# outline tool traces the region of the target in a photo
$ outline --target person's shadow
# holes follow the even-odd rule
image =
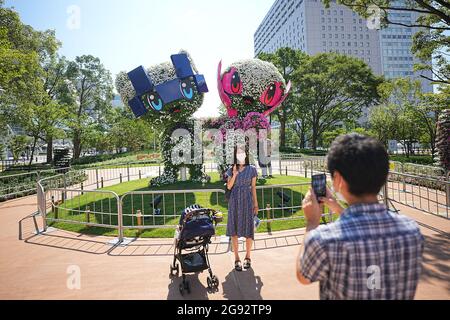
[[[254,270],[251,268],[240,272],[233,270],[225,277],[225,281],[222,283],[223,291],[223,295],[225,299],[232,300],[262,300],[261,291],[263,284],[260,276],[255,276]]]

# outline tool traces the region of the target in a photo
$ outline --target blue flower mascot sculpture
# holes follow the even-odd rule
[[[129,106],[137,118],[142,117],[162,131],[160,136],[162,157],[164,168],[163,174],[150,180],[150,186],[158,186],[175,183],[180,179],[184,180],[189,170],[189,180],[196,182],[203,182],[211,180],[202,170],[203,159],[202,147],[194,135],[194,126],[193,115],[201,106],[208,88],[204,76],[199,74],[189,54],[183,50],[179,53],[171,56],[171,62],[166,62],[154,65],[146,69],[141,66],[129,72],[120,72],[117,76],[115,84],[124,104]]]

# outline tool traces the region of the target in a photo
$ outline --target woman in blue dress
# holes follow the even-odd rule
[[[258,206],[256,190],[257,171],[254,166],[249,165],[249,158],[248,149],[235,147],[234,154],[234,164],[227,172],[227,188],[231,191],[228,209],[227,236],[231,237],[233,250],[235,257],[235,269],[242,272],[242,268],[247,269],[251,267],[251,259],[250,255],[254,239],[254,216],[258,214]],[[246,238],[246,255],[243,266],[241,263],[238,250],[238,239],[242,237]]]

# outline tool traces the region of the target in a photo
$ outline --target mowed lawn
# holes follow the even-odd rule
[[[148,188],[149,179],[136,180],[108,187],[100,190],[105,191],[112,191],[122,197],[123,207],[123,225],[128,227],[124,232],[124,237],[143,237],[162,238],[173,237],[174,233],[173,225],[178,224],[179,217],[184,208],[193,204],[197,204],[220,211],[225,215],[222,224],[226,224],[227,218],[227,204],[223,192],[207,191],[200,191],[208,189],[217,189],[224,190],[224,184],[219,179],[218,174],[212,173],[211,178],[211,183],[205,184],[188,182],[179,182],[175,184],[157,188]],[[271,218],[281,218],[302,217],[303,213],[300,207],[304,195],[309,187],[310,179],[288,176],[276,176],[272,179],[258,180],[258,186],[264,186],[264,189],[257,192],[260,211],[259,215],[260,219]],[[117,225],[118,219],[117,201],[113,194],[103,193],[86,193],[58,205],[58,209],[47,214],[48,217],[93,224]],[[118,233],[116,229],[65,222],[50,222],[49,225],[62,229],[86,234],[95,235],[117,236]],[[273,221],[269,224],[264,221],[256,232],[277,231],[305,227],[303,218]],[[160,212],[155,212],[152,204],[160,196],[160,202],[157,208]],[[219,226],[216,231],[220,235],[225,234],[225,226]],[[140,230],[132,227],[139,226],[151,227],[155,228]],[[140,194],[140,192],[153,192],[150,194]],[[174,193],[173,190],[178,190],[182,193]],[[273,208],[270,210],[260,210],[266,208]],[[138,218],[138,214],[143,216]]]

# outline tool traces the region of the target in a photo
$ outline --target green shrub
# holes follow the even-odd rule
[[[432,156],[424,155],[426,156],[421,155],[411,156],[408,157],[404,155],[391,155],[390,158],[391,161],[396,161],[404,163],[411,163],[423,165],[433,165],[434,163]]]
[[[12,199],[31,195],[36,193],[36,186],[38,178],[38,175],[35,171],[34,173],[12,176],[13,177],[6,176],[0,178],[0,202]],[[67,174],[66,183],[67,186],[75,185],[87,180],[88,177],[83,169],[79,171],[71,171],[70,174]],[[57,175],[60,174],[54,171],[47,171],[39,173],[39,179]],[[59,188],[64,186],[62,177],[54,184],[52,184],[53,187],[57,187]]]

